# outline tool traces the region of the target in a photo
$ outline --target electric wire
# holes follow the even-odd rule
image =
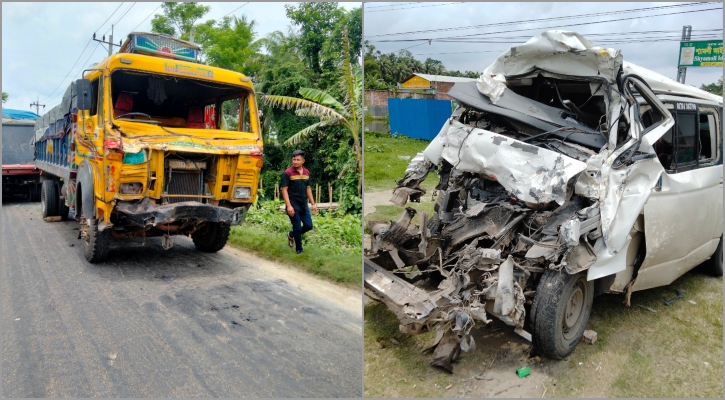
[[[554,17],[527,20],[503,22],[487,24],[475,25],[460,27],[454,27],[431,29],[415,31],[400,32],[372,35],[366,35],[366,39],[387,36],[395,36],[426,33],[464,30],[500,26],[505,26],[532,23],[556,21],[565,19],[580,18],[587,18],[643,11],[649,11],[673,8],[695,6],[709,4],[709,2],[692,3],[654,7],[621,10],[606,12]]]
[[[135,6],[136,2],[134,2],[124,13],[117,21],[113,24],[111,26],[104,34],[104,35],[109,33],[113,28],[114,26],[118,24],[118,22],[125,17],[125,16],[130,10],[132,8]]]
[[[95,54],[98,50],[99,46],[102,50],[103,48],[100,44],[100,42],[95,42],[97,43],[97,47],[91,52],[89,56],[84,63],[81,64],[81,69],[73,75],[74,77],[78,75],[84,69],[83,66],[87,65],[91,57],[95,55]],[[65,93],[61,91],[51,98],[49,95],[50,100],[48,101],[49,103],[55,101],[58,97],[59,96]]]
[[[248,2],[244,4],[232,11],[225,15],[224,16],[224,17],[228,16],[233,13],[240,9],[250,3]]]
[[[89,39],[84,48],[74,63],[70,68],[68,72],[64,78],[60,82],[42,102],[44,103],[54,95],[54,94],[61,86],[70,75],[80,59],[81,59],[93,38]],[[111,13],[104,23],[97,29],[93,32],[100,30],[105,24],[120,8],[124,3],[120,4],[113,13]]]
[[[446,40],[451,41],[463,41],[476,39],[474,37],[495,34],[518,32],[534,30],[545,30],[558,29],[563,27],[567,27],[598,24],[638,19],[684,14],[699,12],[718,10],[722,10],[722,7],[716,7],[716,8],[697,10],[683,11],[679,12],[653,15],[638,16],[600,21],[593,21],[560,25],[552,27],[544,27],[526,28],[496,32],[482,33],[456,36],[433,38],[399,39],[377,40],[369,40],[372,42],[402,42],[431,41],[436,41],[438,42]]]
[[[148,15],[135,27],[128,32],[133,32],[159,9],[163,3],[161,3]]]
[[[410,7],[398,8],[390,9],[378,10],[368,11],[369,13],[378,12],[390,11],[401,10],[410,9],[421,8],[432,7],[450,5],[461,4],[464,2],[456,2],[452,3],[447,3],[441,4],[429,5],[414,7]]]
[[[369,6],[365,5],[366,4],[374,4],[376,3],[365,2],[363,7],[367,9],[372,9],[388,7],[395,7],[404,5],[415,4],[419,4],[422,2],[418,2],[398,3],[394,3],[382,5],[373,6]]]
[[[93,32],[95,32],[99,31],[110,19],[121,7],[126,2],[122,2],[107,19],[103,22],[100,27]]]

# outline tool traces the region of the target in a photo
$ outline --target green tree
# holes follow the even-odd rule
[[[9,97],[8,93],[7,93],[3,91],[2,94],[2,103],[8,102],[7,101]]]
[[[291,20],[294,25],[299,26],[300,32],[300,43],[301,49],[309,67],[316,73],[322,72],[320,59],[323,46],[328,38],[330,33],[334,31],[338,21],[345,17],[345,11],[339,7],[337,2],[306,2],[296,6],[290,5],[285,5],[286,15]]]
[[[719,79],[717,83],[713,83],[705,85],[705,84],[701,85],[700,89],[704,90],[717,95],[722,95],[723,93],[723,80]]]
[[[423,70],[421,71],[427,74],[440,75],[444,73],[445,68],[441,61],[433,59],[429,57],[423,62]]]
[[[209,6],[200,5],[195,2],[184,2],[180,3],[172,2],[166,2],[162,4],[163,14],[156,14],[151,20],[152,32],[163,33],[178,37],[184,40],[189,40],[192,27],[194,27],[195,22],[202,18],[212,8]]]
[[[327,130],[333,127],[341,127],[347,141],[352,141],[353,156],[343,167],[338,177],[347,181],[346,187],[354,191],[353,196],[360,192],[361,151],[359,135],[362,121],[362,73],[360,68],[354,68],[350,61],[348,37],[343,35],[343,44],[342,61],[339,65],[342,75],[339,85],[345,94],[344,101],[339,101],[326,91],[314,88],[304,87],[299,89],[300,98],[268,94],[263,97],[264,103],[280,109],[294,109],[297,117],[312,117],[319,120],[300,130],[285,141],[286,145],[294,145],[299,143],[313,133],[325,135],[336,130]],[[345,146],[338,146],[336,157],[340,158],[341,152],[345,152]]]
[[[204,48],[204,59],[207,64],[243,73],[249,75],[254,75],[260,68],[259,42],[255,41],[255,34],[254,29],[256,24],[254,20],[247,20],[246,15],[240,18],[227,16],[219,23],[211,20],[197,26],[198,38],[197,42]]]

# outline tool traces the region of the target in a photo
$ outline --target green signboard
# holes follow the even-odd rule
[[[680,53],[678,67],[723,67],[723,40],[711,40],[709,41],[686,41],[680,42]]]

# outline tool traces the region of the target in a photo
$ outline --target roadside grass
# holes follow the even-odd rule
[[[262,204],[260,208],[251,211],[243,225],[232,227],[229,244],[244,250],[252,252],[264,258],[280,262],[309,272],[330,280],[352,287],[360,288],[362,276],[362,242],[359,216],[335,216],[329,213],[312,216],[314,229],[303,236],[304,254],[298,254],[288,246],[286,234],[290,229],[289,218],[279,208],[281,201],[270,201]]]
[[[421,139],[413,139],[402,136],[388,137],[378,137],[366,136],[364,140],[364,191],[373,191],[389,190],[395,187],[397,181],[403,178],[405,170],[412,158],[419,152],[426,148],[429,142]],[[422,188],[433,189],[436,185],[438,180],[433,176],[429,175],[428,179],[421,184]]]
[[[579,344],[573,353],[564,360],[545,359],[531,364],[532,376],[544,377],[546,391],[539,385],[537,391],[548,397],[708,397],[723,398],[722,297],[722,278],[713,278],[695,269],[668,286],[634,293],[629,308],[622,304],[622,295],[604,295],[596,298],[588,327],[598,333],[598,341],[593,345]],[[477,350],[463,354],[454,364],[454,374],[450,375],[430,366],[432,355],[420,353],[433,341],[431,332],[415,336],[399,333],[397,318],[382,303],[372,302],[365,306],[365,397],[452,397],[466,380],[481,385],[513,386],[522,382],[512,371],[527,363],[517,356],[512,359],[497,361],[490,370],[485,361],[501,357],[501,344],[523,341],[510,328],[495,321],[488,326],[475,328]],[[498,368],[505,372],[507,383],[476,381],[470,375],[484,372],[495,373]],[[662,303],[675,296],[674,287],[682,290],[685,297],[677,300],[669,307]],[[504,336],[499,343],[486,338],[500,328]],[[474,390],[464,395],[473,397],[483,397]],[[645,310],[640,305],[654,309],[656,313]]]

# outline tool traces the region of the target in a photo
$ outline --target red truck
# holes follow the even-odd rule
[[[33,160],[34,148],[31,143],[34,138],[34,124],[39,115],[28,111],[8,109],[2,108],[2,195],[4,200],[23,198],[32,201],[39,201],[41,184],[40,179],[40,170],[36,168]]]

